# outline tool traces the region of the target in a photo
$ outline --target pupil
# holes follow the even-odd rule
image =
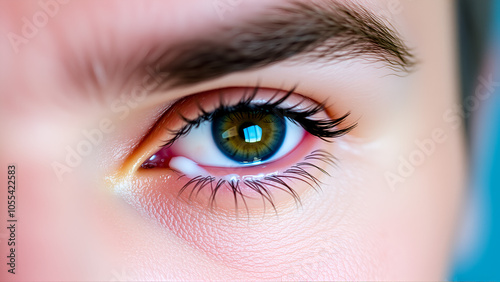
[[[283,143],[286,130],[285,119],[272,113],[268,113],[252,110],[247,111],[240,111],[224,112],[217,115],[212,121],[212,136],[217,147],[224,155],[233,160],[242,163],[250,164],[264,161],[270,158],[279,150]]]

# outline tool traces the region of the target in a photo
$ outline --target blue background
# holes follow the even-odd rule
[[[494,86],[494,92],[490,97],[481,103],[481,109],[473,113],[472,126],[471,153],[472,177],[467,195],[467,206],[463,217],[459,240],[456,248],[455,261],[450,279],[455,280],[477,280],[500,281],[500,156],[500,86]],[[486,69],[483,73],[483,78],[492,73],[494,82],[500,82],[500,0],[493,1],[493,19],[490,40],[487,55],[487,62],[493,62],[492,69]]]

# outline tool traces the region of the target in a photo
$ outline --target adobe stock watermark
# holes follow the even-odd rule
[[[142,102],[146,100],[148,94],[152,91],[166,79],[166,75],[154,70],[151,66],[146,67],[146,73],[141,82],[128,93],[122,93],[119,98],[110,103],[109,110],[112,117],[106,117],[101,119],[95,128],[81,130],[82,138],[73,146],[68,145],[64,147],[65,153],[64,161],[52,161],[51,166],[59,181],[62,182],[64,175],[71,172],[83,163],[85,157],[89,156],[95,148],[103,142],[106,135],[113,133],[116,129],[116,123],[124,120],[129,116],[131,111],[139,106]]]
[[[229,12],[231,12],[243,2],[243,0],[211,0],[211,3],[213,8],[217,14],[220,20],[223,21],[225,18],[225,14]]]
[[[392,191],[396,190],[396,186],[403,183],[412,176],[417,168],[425,163],[427,159],[437,151],[437,149],[447,141],[449,137],[443,128],[438,127],[433,129],[429,137],[421,140],[418,139],[414,141],[415,148],[405,156],[398,156],[398,164],[394,171],[385,171],[384,176],[386,181]],[[471,115],[474,111],[478,110],[481,104],[485,101],[490,98],[500,84],[500,81],[494,81],[492,73],[486,78],[480,75],[474,94],[466,98],[463,104],[457,104],[448,109],[443,113],[442,118],[445,123],[449,124],[452,130],[457,130],[463,126],[463,120]]]
[[[30,18],[26,17],[22,17],[21,20],[23,24],[21,28],[20,33],[8,32],[7,37],[15,53],[18,54],[21,46],[27,44],[32,39],[36,37],[39,33],[40,29],[44,28],[48,23],[50,18],[53,18],[59,13],[61,6],[67,4],[70,0],[39,0],[38,3],[39,8]]]
[[[412,176],[416,169],[418,167],[425,163],[426,159],[434,153],[439,145],[445,143],[448,138],[448,136],[442,128],[436,128],[431,132],[431,137],[421,140],[417,139],[413,144],[417,147],[406,156],[398,156],[398,162],[399,164],[395,172],[390,171],[386,171],[385,178],[392,191],[395,191],[397,184],[404,183],[406,179]]]
[[[310,255],[300,260],[300,265],[292,265],[281,278],[281,281],[307,281],[324,280],[324,276],[326,271],[332,267],[329,263],[335,256],[334,250],[338,249],[338,247],[334,245],[334,240],[325,238],[323,238],[318,242],[314,245],[319,247],[312,256]]]
[[[111,272],[111,278],[107,281],[136,281],[136,278],[132,275],[130,274],[131,272],[129,268],[127,267],[122,267],[120,272],[115,269],[114,268]]]
[[[280,279],[283,281],[311,281],[318,280],[317,276],[319,273],[323,273],[330,268],[327,262],[331,259],[326,250],[321,250],[314,258],[310,257],[306,258],[298,267],[293,267]]]
[[[217,14],[220,20],[222,21],[225,19],[225,15],[229,12],[233,11],[245,0],[211,0],[212,7]],[[378,10],[374,11],[374,14],[384,19],[389,20],[393,19],[394,15],[400,14],[404,9],[403,4],[402,6],[401,0],[389,0],[384,7]]]
[[[401,0],[390,0],[386,2],[384,8],[373,11],[374,14],[379,17],[385,20],[393,20],[394,16],[402,13],[404,9],[404,7],[401,2]]]

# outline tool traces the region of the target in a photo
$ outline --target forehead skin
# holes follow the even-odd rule
[[[405,77],[389,76],[383,66],[346,63],[325,65],[318,62],[301,65],[279,64],[177,89],[166,96],[153,96],[131,110],[127,117],[74,169],[60,181],[50,164],[66,158],[67,148],[82,139],[82,130],[94,128],[101,118],[109,114],[110,93],[119,93],[134,78],[123,70],[138,63],[144,45],[169,46],[207,34],[222,22],[230,26],[287,1],[223,1],[227,10],[217,10],[211,0],[185,1],[70,1],[58,4],[58,10],[18,45],[12,43],[12,32],[20,36],[27,21],[43,9],[37,1],[0,1],[0,33],[5,34],[0,41],[0,125],[2,130],[0,162],[4,168],[11,163],[18,164],[18,217],[21,221],[18,231],[18,274],[13,278],[22,280],[116,280],[120,279],[161,280],[239,279],[250,280],[401,280],[445,279],[456,218],[461,197],[465,162],[460,124],[451,123],[443,116],[458,103],[452,1],[355,1],[360,5],[386,18],[416,54],[419,64],[415,71]],[[360,141],[345,141],[345,150],[336,143],[329,147],[342,162],[321,197],[307,195],[301,210],[286,210],[278,216],[239,221],[219,214],[206,214],[179,203],[153,209],[147,195],[119,195],[106,183],[106,176],[119,167],[171,100],[200,91],[231,86],[254,86],[259,81],[267,87],[281,88],[301,81],[297,91],[313,95],[316,101],[329,97],[341,111],[351,111],[360,118],[356,134],[365,138]],[[433,142],[434,147],[397,187],[390,187],[385,177],[388,171],[395,172],[424,141],[433,139],[435,130],[441,130],[446,137]],[[13,279],[3,270],[0,279]],[[2,241],[2,257],[8,253]],[[3,188],[2,200],[8,196]]]

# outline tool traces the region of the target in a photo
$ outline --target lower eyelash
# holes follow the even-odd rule
[[[264,205],[264,212],[266,208],[264,203],[268,201],[277,215],[277,210],[272,196],[268,187],[270,187],[287,192],[294,199],[297,206],[302,206],[299,194],[285,181],[290,180],[296,180],[304,183],[317,191],[321,190],[322,182],[307,170],[314,169],[330,177],[328,172],[320,167],[318,163],[322,162],[330,166],[336,166],[336,158],[330,153],[324,150],[315,150],[308,155],[300,162],[285,170],[282,174],[263,177],[262,179],[240,180],[232,180],[218,179],[212,176],[197,176],[189,180],[179,191],[178,196],[191,189],[188,199],[191,200],[193,195],[197,196],[202,189],[210,189],[211,192],[208,205],[212,210],[216,202],[216,196],[219,190],[225,187],[232,192],[235,203],[235,210],[238,214],[238,197],[243,201],[248,214],[248,208],[245,198],[246,196],[241,189],[243,185],[259,194],[262,198]],[[181,175],[179,179],[187,176]]]

